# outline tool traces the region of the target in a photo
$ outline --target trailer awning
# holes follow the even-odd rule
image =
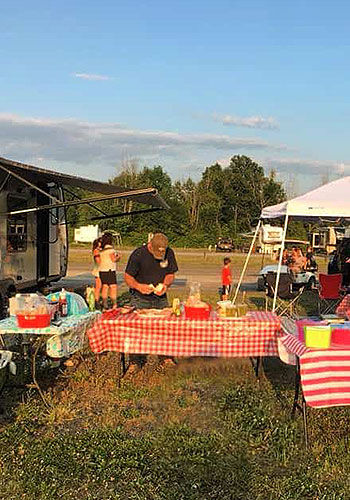
[[[111,184],[49,170],[10,160],[0,157],[0,185],[9,173],[30,183],[35,185],[40,184],[56,183],[61,185],[79,188],[102,194],[107,195],[100,200],[113,198],[113,194],[117,198],[126,198],[142,204],[149,205],[157,209],[166,209],[170,208],[158,193],[157,189],[153,188],[147,188],[134,190],[130,189],[123,189],[117,186]],[[93,200],[87,198],[86,204]],[[80,202],[85,203],[84,198]],[[92,201],[100,201],[95,199]]]

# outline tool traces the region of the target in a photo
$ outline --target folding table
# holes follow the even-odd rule
[[[51,325],[45,328],[18,328],[16,319],[13,315],[0,321],[0,333],[7,350],[13,350],[13,339],[19,338],[22,346],[24,347],[23,352],[24,360],[31,364],[31,375],[34,384],[46,405],[46,400],[38,383],[36,377],[36,357],[41,346],[46,342],[46,354],[53,358],[59,358],[68,357],[82,348],[86,341],[86,331],[93,324],[100,313],[98,312],[90,312],[80,315],[73,315],[63,318],[60,326]],[[33,344],[35,344],[34,352],[28,347],[34,338]]]
[[[208,356],[215,357],[254,357],[259,359],[264,356],[278,356],[277,338],[280,334],[280,321],[278,316],[274,313],[262,311],[252,312],[241,318],[219,318],[214,312],[209,320],[194,320],[183,317],[153,317],[143,316],[135,312],[122,315],[118,309],[103,314],[87,332],[91,349],[95,353],[101,353],[105,351],[115,351],[120,353],[164,355],[178,357]],[[125,361],[122,357],[123,368],[125,373]]]
[[[295,394],[292,413],[299,407],[298,399],[299,393],[299,387],[301,384],[301,389],[302,403],[301,407],[303,414],[305,438],[307,444],[307,430],[306,405],[316,408],[324,408],[328,407],[350,405],[350,347],[344,348],[315,349],[307,348],[303,342],[299,340],[296,334],[296,327],[293,329],[290,322],[282,322],[282,328],[286,334],[279,339],[288,351],[296,356],[296,364],[297,368],[296,377]]]

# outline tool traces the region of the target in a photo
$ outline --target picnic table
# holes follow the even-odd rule
[[[49,357],[56,358],[65,358],[82,349],[86,342],[86,330],[93,325],[100,312],[89,312],[81,315],[71,315],[61,319],[61,324],[57,326],[53,324],[44,328],[21,328],[17,326],[16,317],[11,316],[0,321],[0,336],[4,347],[9,351],[13,351],[16,343],[15,340],[19,340],[20,344],[27,347],[24,353],[25,360],[31,364],[31,374],[34,385],[38,390],[45,403],[46,401],[36,378],[36,358],[39,350],[45,343],[46,349],[46,353]],[[33,351],[29,348],[29,344],[36,344]]]
[[[87,332],[91,349],[95,353],[101,353],[105,351],[115,351],[121,353],[163,355],[177,357],[207,356],[214,357],[253,357],[278,356],[277,338],[280,334],[280,320],[276,314],[269,312],[249,312],[245,317],[237,318],[220,318],[213,312],[209,320],[196,320],[173,316],[167,317],[153,317],[143,316],[135,312],[122,314],[117,310],[102,315]]]
[[[0,336],[6,336],[5,343],[11,339],[7,338],[16,335],[27,336],[32,336],[32,335],[45,337],[47,355],[54,358],[60,358],[69,356],[83,347],[85,340],[85,335],[87,330],[93,323],[96,319],[98,312],[90,312],[80,315],[71,315],[61,319],[61,324],[57,326],[53,324],[44,328],[21,328],[17,326],[16,316],[11,316],[0,321]]]

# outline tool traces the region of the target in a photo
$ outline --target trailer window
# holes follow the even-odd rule
[[[7,222],[7,252],[22,252],[26,251],[27,247],[27,214],[17,214],[15,215],[9,215]],[[22,197],[14,195],[9,195],[7,199],[7,207],[9,212],[11,211],[24,209],[27,208],[27,200]]]

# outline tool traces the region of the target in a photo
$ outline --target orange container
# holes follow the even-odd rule
[[[16,315],[17,321],[17,323],[18,327],[23,328],[44,328],[49,326],[51,318],[50,314],[32,315],[18,314]]]
[[[185,313],[185,317],[188,319],[204,320],[209,319],[211,310],[211,306],[209,304],[205,307],[196,307],[188,306],[184,305]]]

